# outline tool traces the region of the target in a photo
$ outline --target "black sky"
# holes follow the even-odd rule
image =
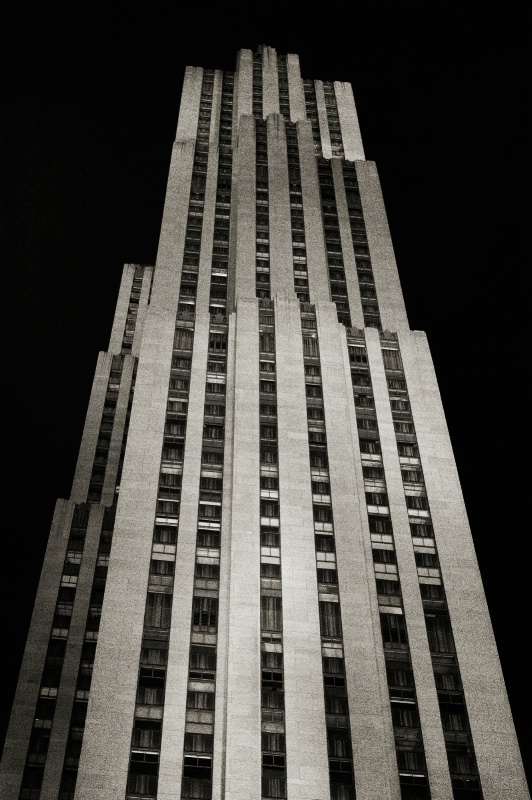
[[[523,652],[528,577],[524,557],[527,494],[520,454],[524,429],[524,315],[518,310],[525,292],[524,235],[518,223],[524,160],[516,141],[525,114],[518,79],[523,64],[515,35],[525,21],[506,16],[480,24],[473,12],[402,6],[390,12],[337,12],[302,25],[280,26],[287,10],[280,8],[276,26],[260,20],[241,30],[221,13],[212,20],[206,7],[197,5],[178,26],[163,4],[133,13],[128,3],[97,4],[66,19],[45,6],[20,8],[17,21],[6,20],[2,100],[2,219],[4,520],[2,566],[4,670],[1,737],[5,729],[55,500],[69,495],[97,354],[107,347],[123,263],[154,263],[185,64],[233,70],[237,49],[266,43],[283,53],[299,52],[303,77],[353,82],[366,156],[378,166],[411,327],[428,332],[514,717],[524,751],[528,670]]]

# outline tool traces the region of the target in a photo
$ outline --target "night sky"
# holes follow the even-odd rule
[[[472,12],[426,10],[400,5],[393,12],[336,13],[312,21],[312,31],[292,24],[293,31],[259,22],[238,30],[226,16],[209,19],[207,9],[199,4],[179,26],[160,9],[132,13],[130,4],[98,3],[64,20],[44,6],[24,11],[3,30],[12,54],[4,60],[2,99],[2,293],[4,501],[2,576],[4,670],[0,735],[3,739],[56,498],[69,496],[97,355],[107,348],[123,263],[154,263],[185,65],[234,70],[237,49],[266,43],[283,53],[298,52],[303,77],[352,82],[367,158],[377,162],[411,328],[427,331],[445,409],[516,726],[524,750],[528,665],[523,657],[527,574],[524,557],[526,500],[520,456],[525,393],[524,316],[518,309],[525,294],[524,233],[517,221],[524,184],[517,135],[525,116],[518,78],[522,65],[515,33],[524,22],[503,17],[481,27]]]

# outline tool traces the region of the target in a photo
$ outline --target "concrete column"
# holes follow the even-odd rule
[[[156,305],[155,300],[163,303],[163,308],[174,303],[173,292],[179,292],[184,246],[184,233],[186,228],[195,143],[194,141],[176,141],[173,146],[157,255],[152,291],[151,305]],[[164,302],[163,297],[168,298]]]
[[[117,302],[113,321],[113,325],[108,349],[111,354],[118,354],[121,350],[127,316],[129,301],[131,293],[133,280],[135,275],[135,264],[126,264],[123,269]]]
[[[140,296],[139,300],[137,316],[131,351],[134,356],[138,357],[139,354],[147,311],[151,288],[154,267],[146,266],[144,269]]]
[[[209,147],[206,182],[206,187],[202,231],[201,246],[196,297],[196,319],[198,320],[205,315],[209,316],[209,308],[212,258],[215,220],[216,192],[218,173],[218,146],[213,142]]]
[[[466,513],[436,378],[425,333],[416,331],[398,334],[426,487],[457,654],[483,793],[485,800],[525,800],[529,797],[507,696]]]
[[[99,433],[105,400],[106,391],[112,364],[112,354],[100,352],[98,357],[80,448],[71,493],[71,499],[78,504],[86,501]]]
[[[222,94],[223,70],[215,70],[214,77],[214,82],[212,98],[212,104],[209,140],[210,144],[217,146],[219,137],[221,104],[222,98]]]
[[[0,796],[5,800],[17,800],[19,793],[34,717],[57,598],[72,518],[75,506],[73,502],[61,499],[57,501],[30,626],[2,758],[2,768],[0,772]]]
[[[267,125],[269,213],[270,241],[270,283],[272,296],[278,291],[294,293],[294,286],[289,186],[288,175],[287,148],[284,122],[278,113],[268,116]]]
[[[241,117],[237,151],[234,155],[235,161],[233,168],[237,179],[233,183],[232,206],[236,206],[235,234],[236,238],[235,269],[235,298],[254,298],[256,294],[256,170],[255,121],[253,116]]]
[[[304,219],[307,259],[307,266],[310,302],[314,303],[319,299],[330,298],[326,253],[318,176],[311,125],[309,121],[302,121],[297,125]]]
[[[204,313],[196,319],[188,408],[179,521],[179,527],[168,659],[157,798],[161,800],[174,800],[179,791],[182,775],[187,691],[195,560],[202,444],[206,370],[209,333],[209,315]]]
[[[287,54],[287,65],[289,96],[290,112],[290,118],[292,122],[302,120],[306,120],[306,111],[303,84],[300,71],[299,56],[294,54]]]
[[[365,158],[352,87],[350,83],[335,81],[334,86],[343,144],[345,159],[350,161],[359,160],[364,160]]]
[[[235,800],[256,800],[261,794],[260,623],[260,476],[259,397],[259,351],[258,300],[241,298],[237,303],[235,366],[234,431],[227,431],[227,440],[232,442],[233,484],[232,488],[229,623],[231,634],[228,649],[226,768],[225,775],[225,796]]]
[[[114,800],[125,791],[144,617],[168,390],[168,383],[175,328],[194,146],[194,142],[175,144],[169,181],[150,309],[145,322],[126,452],[123,468],[105,596],[86,724],[86,734],[80,762],[76,794],[79,800]],[[109,664],[120,664],[115,673],[109,673]]]
[[[252,115],[253,79],[253,54],[251,50],[247,49],[243,49],[238,52],[234,81],[233,114],[233,124],[232,128],[233,132],[232,140],[233,152],[238,140],[240,118],[245,115]]]
[[[332,158],[332,148],[330,138],[323,85],[323,81],[315,80],[314,82],[316,99],[319,125],[322,150],[323,156],[328,159]]]
[[[354,413],[353,395],[344,328],[337,323],[335,304],[318,302],[316,306],[331,490],[344,644],[345,660],[356,788],[357,795],[368,800],[399,800],[400,794],[396,779],[397,771],[379,621],[366,511],[360,453],[356,439],[356,420]]]
[[[409,329],[394,252],[376,166],[374,162],[356,161],[356,169],[369,248],[383,329],[394,331]]]
[[[274,48],[263,46],[262,51],[262,71],[263,93],[263,117],[266,118],[271,114],[280,114],[279,99],[279,89],[277,59],[277,54]]]
[[[187,66],[185,71],[176,136],[176,141],[196,140],[200,105],[201,89],[203,78],[203,68]]]
[[[275,302],[279,480],[283,622],[283,633],[287,784],[288,796],[294,800],[307,800],[311,797],[326,800],[329,796],[328,764],[316,565],[306,409],[305,385],[299,304],[291,294],[285,297],[278,295]]]
[[[126,422],[127,410],[131,391],[132,377],[135,360],[133,356],[125,355],[123,363],[122,372],[108,455],[101,500],[102,505],[108,506],[112,505],[115,495],[115,490],[120,457]]]
[[[103,505],[91,505],[74,604],[61,678],[40,796],[41,800],[56,800],[58,787],[60,783],[70,726],[73,702],[75,698],[77,681],[85,632],[98,549],[105,509]]]
[[[404,612],[416,689],[419,713],[432,800],[447,800],[452,794],[448,765],[430,654],[407,510],[385,373],[382,358],[379,334],[375,329],[368,328],[366,332],[367,350],[374,395],[392,524],[399,576],[403,599]]]
[[[352,325],[360,328],[364,327],[363,313],[351,232],[342,168],[342,160],[332,158],[331,163],[336,201],[342,251],[343,256],[348,299]]]
[[[228,697],[228,663],[230,632],[230,590],[231,564],[231,543],[232,535],[231,526],[233,499],[233,465],[234,455],[231,440],[234,433],[234,417],[236,350],[236,316],[233,312],[229,317],[228,334],[226,405],[225,427],[226,431],[223,476],[223,494],[221,532],[219,600],[219,618],[217,642],[216,696],[215,701],[215,721],[213,755],[213,800],[225,800],[226,752]]]

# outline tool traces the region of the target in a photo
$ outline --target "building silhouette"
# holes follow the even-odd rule
[[[350,85],[301,79],[298,59],[266,47],[239,53],[235,73],[195,68],[186,71],[156,266],[126,265],[108,351],[99,358],[70,500],[58,501],[7,741],[0,787],[5,798],[198,798],[326,800],[401,798],[524,798],[528,795],[426,337],[409,329],[375,165],[365,159]]]

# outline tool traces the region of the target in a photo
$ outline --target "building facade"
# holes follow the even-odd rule
[[[98,361],[71,497],[57,503],[2,764],[0,795],[7,800],[182,800],[199,797],[208,800],[523,800],[529,798],[426,335],[409,329],[375,164],[365,160],[351,87],[344,83],[302,79],[298,57],[265,47],[239,52],[234,73],[187,67],[155,267],[125,265],[109,348]]]

